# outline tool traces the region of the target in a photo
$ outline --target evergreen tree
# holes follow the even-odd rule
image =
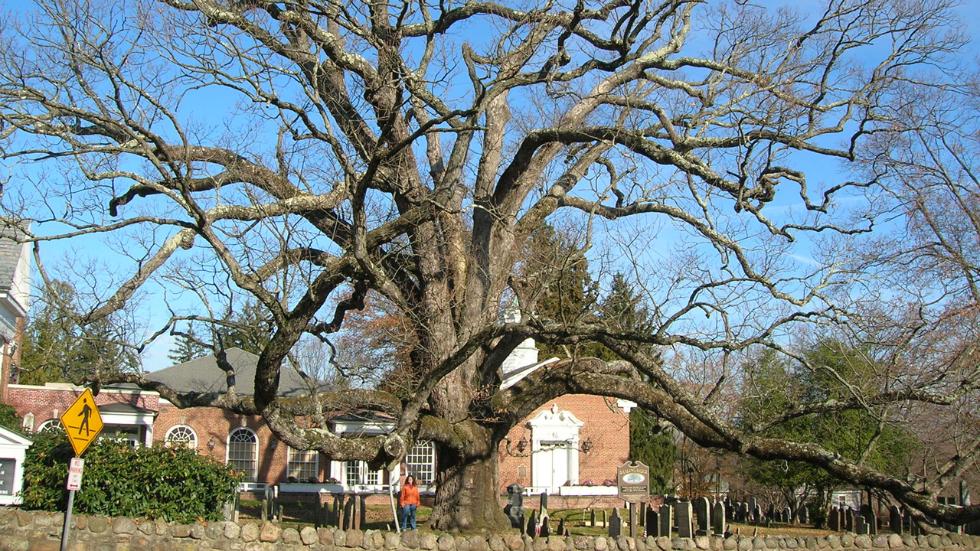
[[[176,364],[183,363],[209,354],[209,350],[206,346],[202,344],[195,331],[192,325],[184,334],[177,335],[175,342],[175,346],[171,351],[168,358]]]
[[[234,313],[220,326],[219,333],[220,344],[225,348],[235,347],[259,355],[271,339],[274,329],[274,323],[270,316],[263,310],[263,306],[256,302],[246,302],[238,311]]]
[[[96,375],[103,377],[135,369],[139,364],[139,360],[132,348],[126,345],[128,341],[125,326],[115,317],[104,318],[93,323],[83,324],[77,293],[70,283],[55,279],[48,285],[30,313],[23,341],[23,350],[18,371],[18,381],[23,384],[42,384],[46,382],[70,382]]]
[[[544,224],[533,233],[529,239],[523,273],[523,278],[534,300],[533,316],[545,321],[560,324],[571,324],[591,315],[597,296],[597,286],[590,275],[588,263],[583,250],[572,238],[559,232],[552,225]],[[543,357],[554,356],[564,357],[568,355],[565,348],[539,342],[538,347]],[[582,351],[576,351],[580,356]]]
[[[796,403],[814,401],[849,400],[853,392],[862,390],[859,385],[847,387],[840,381],[862,381],[869,391],[875,383],[876,367],[866,351],[852,348],[840,342],[828,339],[821,341],[804,351],[804,356],[815,369],[811,370],[780,358],[772,351],[767,351],[745,366],[745,382],[739,408],[740,424],[748,430],[764,427],[780,414],[792,408]],[[910,458],[917,447],[917,439],[909,432],[887,422],[879,427],[876,417],[883,412],[857,409],[826,414],[802,416],[765,428],[762,434],[797,442],[814,442],[853,461],[864,457],[864,462],[873,468],[892,473],[907,472]],[[801,492],[817,496],[821,510],[833,489],[845,483],[810,464],[788,461],[763,461],[748,460],[747,473],[754,481],[780,490],[790,504],[797,507],[796,498]]]

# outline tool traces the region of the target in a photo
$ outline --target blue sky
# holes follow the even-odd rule
[[[69,242],[45,242],[41,249],[44,263],[51,268],[74,265],[80,256],[96,258],[100,263],[105,277],[128,277],[132,269],[132,265],[109,251],[97,238],[80,238]],[[209,121],[217,126],[223,120],[230,106],[218,92],[201,92],[184,103],[183,114],[199,121]],[[148,285],[141,303],[148,331],[156,329],[169,316],[165,308],[160,307],[165,290],[157,285]],[[143,355],[144,367],[150,371],[169,365],[168,354],[173,343],[170,335],[163,335],[147,348]],[[973,42],[965,51],[976,57],[980,24],[977,16],[980,12],[980,0],[967,0],[959,9]],[[823,161],[815,163],[804,160],[802,162],[810,171],[811,185],[815,186],[819,181],[834,182],[843,176],[837,167]],[[804,241],[792,253],[801,264],[805,265],[809,261],[810,245]],[[662,247],[676,243],[678,236],[667,231],[659,235],[657,244]],[[15,168],[0,160],[0,178],[21,171],[22,167]],[[24,0],[15,0],[5,8],[16,12],[33,4]],[[781,208],[786,209],[786,214],[792,214],[792,207],[778,201],[766,210],[773,214]],[[651,263],[656,263],[658,247],[651,246],[648,251]],[[819,5],[814,1],[801,3],[805,5]]]

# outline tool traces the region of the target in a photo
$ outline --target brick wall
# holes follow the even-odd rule
[[[259,417],[239,415],[216,408],[204,407],[180,409],[164,403],[154,424],[154,440],[161,443],[170,429],[176,425],[190,426],[198,437],[198,452],[207,455],[224,464],[227,458],[227,441],[231,432],[240,427],[246,427],[255,432],[258,440],[258,466],[257,481],[272,484],[285,481],[285,472],[287,460],[287,446],[277,440],[268,427]],[[327,463],[320,457],[321,480],[326,478],[324,472]]]
[[[61,415],[82,393],[82,388],[47,387],[27,385],[10,385],[8,389],[8,403],[14,406],[21,418],[30,413],[34,413],[34,430],[47,420],[57,420]],[[144,409],[155,410],[159,409],[159,397],[157,393],[126,390],[107,389],[99,393],[95,398],[97,406],[102,406],[112,404],[123,403]]]
[[[509,431],[507,438],[511,444],[508,452],[506,439],[498,451],[498,476],[501,492],[505,492],[506,486],[516,483],[526,487],[532,485],[531,447],[532,433],[527,421],[555,405],[561,410],[571,412],[576,418],[584,423],[579,433],[579,444],[591,441],[591,449],[586,453],[580,448],[579,455],[579,484],[590,481],[595,485],[602,485],[605,480],[616,480],[616,468],[629,458],[629,417],[617,404],[617,400],[599,396],[575,394],[562,396],[538,408],[524,421]],[[527,443],[527,448],[522,452],[516,451],[516,445],[523,437]]]

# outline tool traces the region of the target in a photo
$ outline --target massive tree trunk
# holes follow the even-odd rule
[[[498,474],[495,452],[483,457],[462,457],[452,449],[437,447],[439,475],[437,480],[438,486],[430,527],[438,530],[495,531],[508,527],[509,523],[498,500]],[[491,440],[484,443],[495,450],[496,442]]]

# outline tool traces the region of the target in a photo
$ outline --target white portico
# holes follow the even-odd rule
[[[550,493],[558,493],[560,488],[565,484],[576,485],[579,480],[579,435],[584,423],[569,411],[562,410],[554,403],[551,408],[543,411],[529,421],[528,425],[531,429],[531,451],[532,485],[537,488],[547,488]]]

